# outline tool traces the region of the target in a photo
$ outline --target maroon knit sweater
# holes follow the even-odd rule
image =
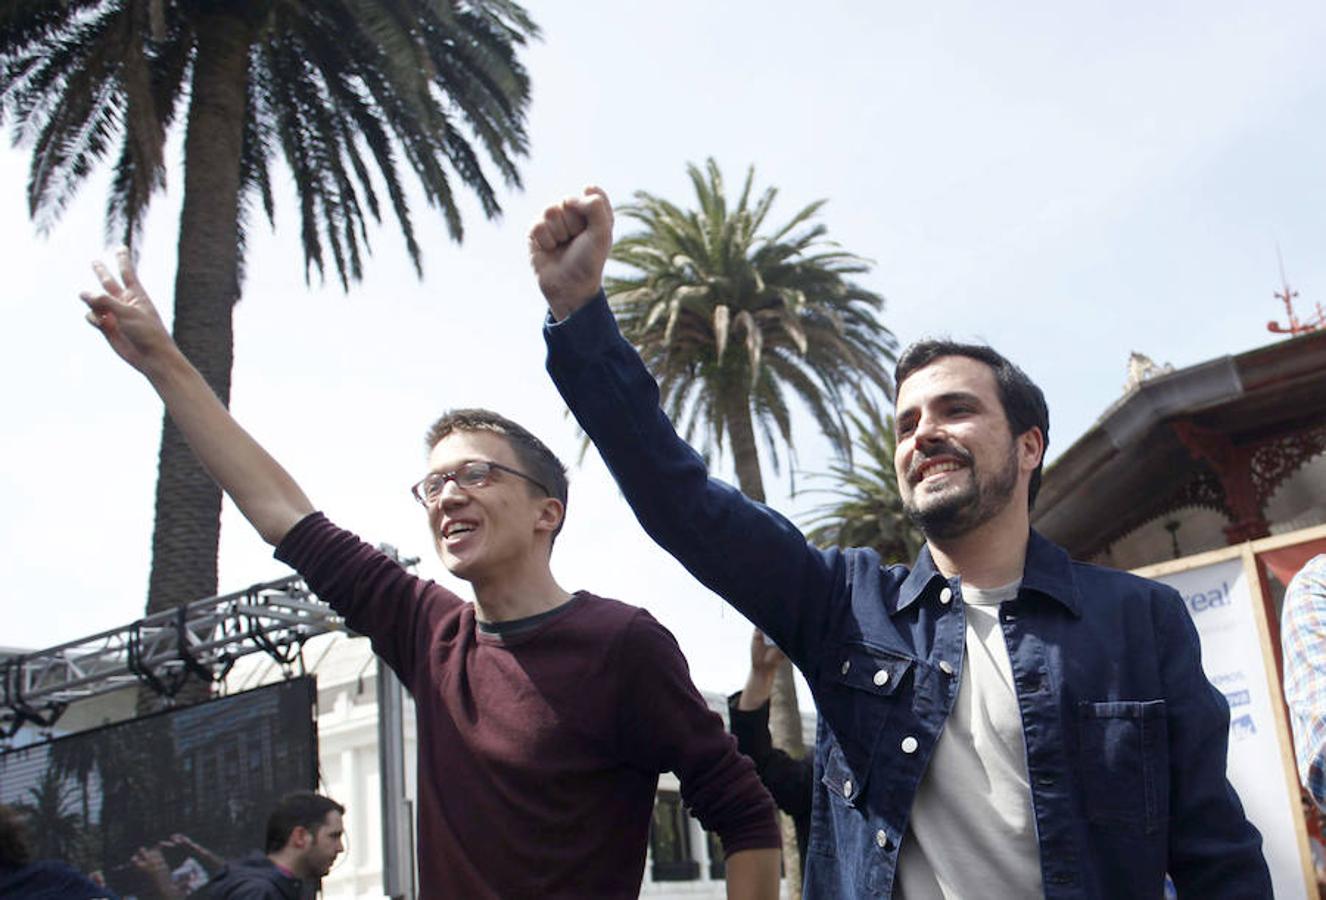
[[[658,773],[671,770],[679,777],[684,801],[705,827],[718,833],[727,852],[780,846],[773,805],[754,770],[690,681],[686,663],[672,635],[644,610],[585,593],[578,594],[573,607],[514,635],[495,636],[476,629],[474,607],[437,584],[411,575],[386,556],[315,512],[298,523],[277,547],[276,557],[299,571],[321,598],[330,603],[396,672],[415,698],[418,744],[418,864],[422,897],[635,897],[639,892]]]

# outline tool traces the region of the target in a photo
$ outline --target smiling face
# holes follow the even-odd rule
[[[1012,435],[999,396],[993,371],[982,362],[965,356],[944,356],[910,374],[898,388],[896,409],[897,443],[895,466],[903,506],[928,538],[955,539],[990,521],[1016,502],[1025,510],[1029,477],[1039,462],[1041,442],[1036,429],[1016,437]]]
[[[489,581],[505,572],[519,571],[531,564],[547,565],[552,535],[562,517],[562,504],[517,475],[494,468],[486,485],[465,489],[450,480],[444,485],[439,498],[428,507],[428,517],[437,553],[451,573],[470,582]],[[437,442],[428,456],[430,472],[451,472],[467,461],[484,460],[524,471],[506,438],[493,431],[455,431]]]

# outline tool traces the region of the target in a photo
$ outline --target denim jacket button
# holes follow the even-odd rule
[[[882,849],[889,849],[891,845],[891,841],[885,831],[881,829],[876,832],[875,839],[877,846]]]
[[[913,736],[907,736],[901,742],[900,747],[903,753],[908,754],[912,754],[917,750],[919,743],[917,739]]]
[[[947,675],[953,675],[955,670],[953,665],[946,660],[940,660],[939,667],[942,672]]]
[[[888,681],[890,676],[888,671],[884,669],[878,669],[874,675],[873,682],[876,686],[884,686]]]
[[[953,593],[950,587],[944,587],[939,593],[939,599],[941,603],[948,604],[952,599]]]
[[[846,675],[849,671],[851,667],[851,660],[844,660],[841,666],[840,671],[842,675]]]
[[[852,783],[850,779],[843,782],[842,790],[844,797],[850,797],[852,790]]]

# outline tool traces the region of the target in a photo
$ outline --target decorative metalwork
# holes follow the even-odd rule
[[[1286,480],[1305,465],[1326,451],[1326,425],[1296,430],[1259,443],[1254,446],[1249,466],[1252,479],[1263,507]]]
[[[1295,336],[1326,328],[1326,311],[1319,302],[1315,304],[1316,318],[1300,321],[1297,316],[1293,302],[1299,296],[1299,292],[1292,289],[1288,282],[1280,249],[1277,244],[1277,258],[1282,286],[1281,292],[1273,292],[1273,296],[1282,301],[1285,307],[1288,321],[1288,325],[1281,325],[1272,320],[1266,325],[1269,332],[1280,334],[1287,334]]]
[[[1208,470],[1204,469],[1183,485],[1168,498],[1162,510],[1156,513],[1155,517],[1166,515],[1185,507],[1197,507],[1211,510],[1229,519],[1234,518],[1228,505],[1223,487],[1218,477]]]
[[[1305,465],[1326,452],[1326,425],[1303,427],[1245,444],[1239,444],[1224,435],[1201,428],[1181,420],[1174,423],[1175,430],[1196,458],[1204,463],[1200,472],[1173,492],[1161,503],[1146,512],[1143,520],[1124,522],[1094,547],[1088,557],[1100,552],[1147,524],[1187,507],[1205,508],[1222,515],[1230,524],[1227,529],[1231,542],[1262,535],[1266,505],[1279,487]],[[1237,476],[1240,466],[1245,466],[1258,515],[1252,518],[1237,516],[1228,498],[1224,479]],[[1218,473],[1206,466],[1225,470]]]
[[[1081,556],[1090,559],[1109,551],[1111,547],[1129,535],[1159,519],[1172,516],[1180,510],[1188,508],[1203,508],[1213,511],[1231,521],[1233,517],[1227,505],[1223,488],[1218,478],[1211,472],[1203,468],[1195,476],[1175,490],[1157,506],[1144,512],[1144,518],[1124,521]]]
[[[1305,320],[1299,320],[1292,301],[1299,296],[1299,292],[1292,290],[1286,282],[1281,290],[1272,295],[1283,302],[1289,324],[1282,325],[1273,320],[1267,322],[1267,330],[1272,333],[1298,336],[1326,328],[1326,312],[1319,301],[1315,306],[1315,315]]]

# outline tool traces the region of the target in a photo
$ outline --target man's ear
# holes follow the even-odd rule
[[[535,525],[537,531],[555,532],[564,520],[565,507],[561,501],[555,498],[547,497],[540,501],[538,516]]]
[[[301,825],[296,825],[292,831],[286,845],[298,850],[302,850],[309,846],[312,841],[312,835],[307,828]]]
[[[1039,427],[1032,427],[1018,436],[1017,440],[1020,468],[1028,473],[1032,472],[1041,464],[1045,448],[1044,435]]]

